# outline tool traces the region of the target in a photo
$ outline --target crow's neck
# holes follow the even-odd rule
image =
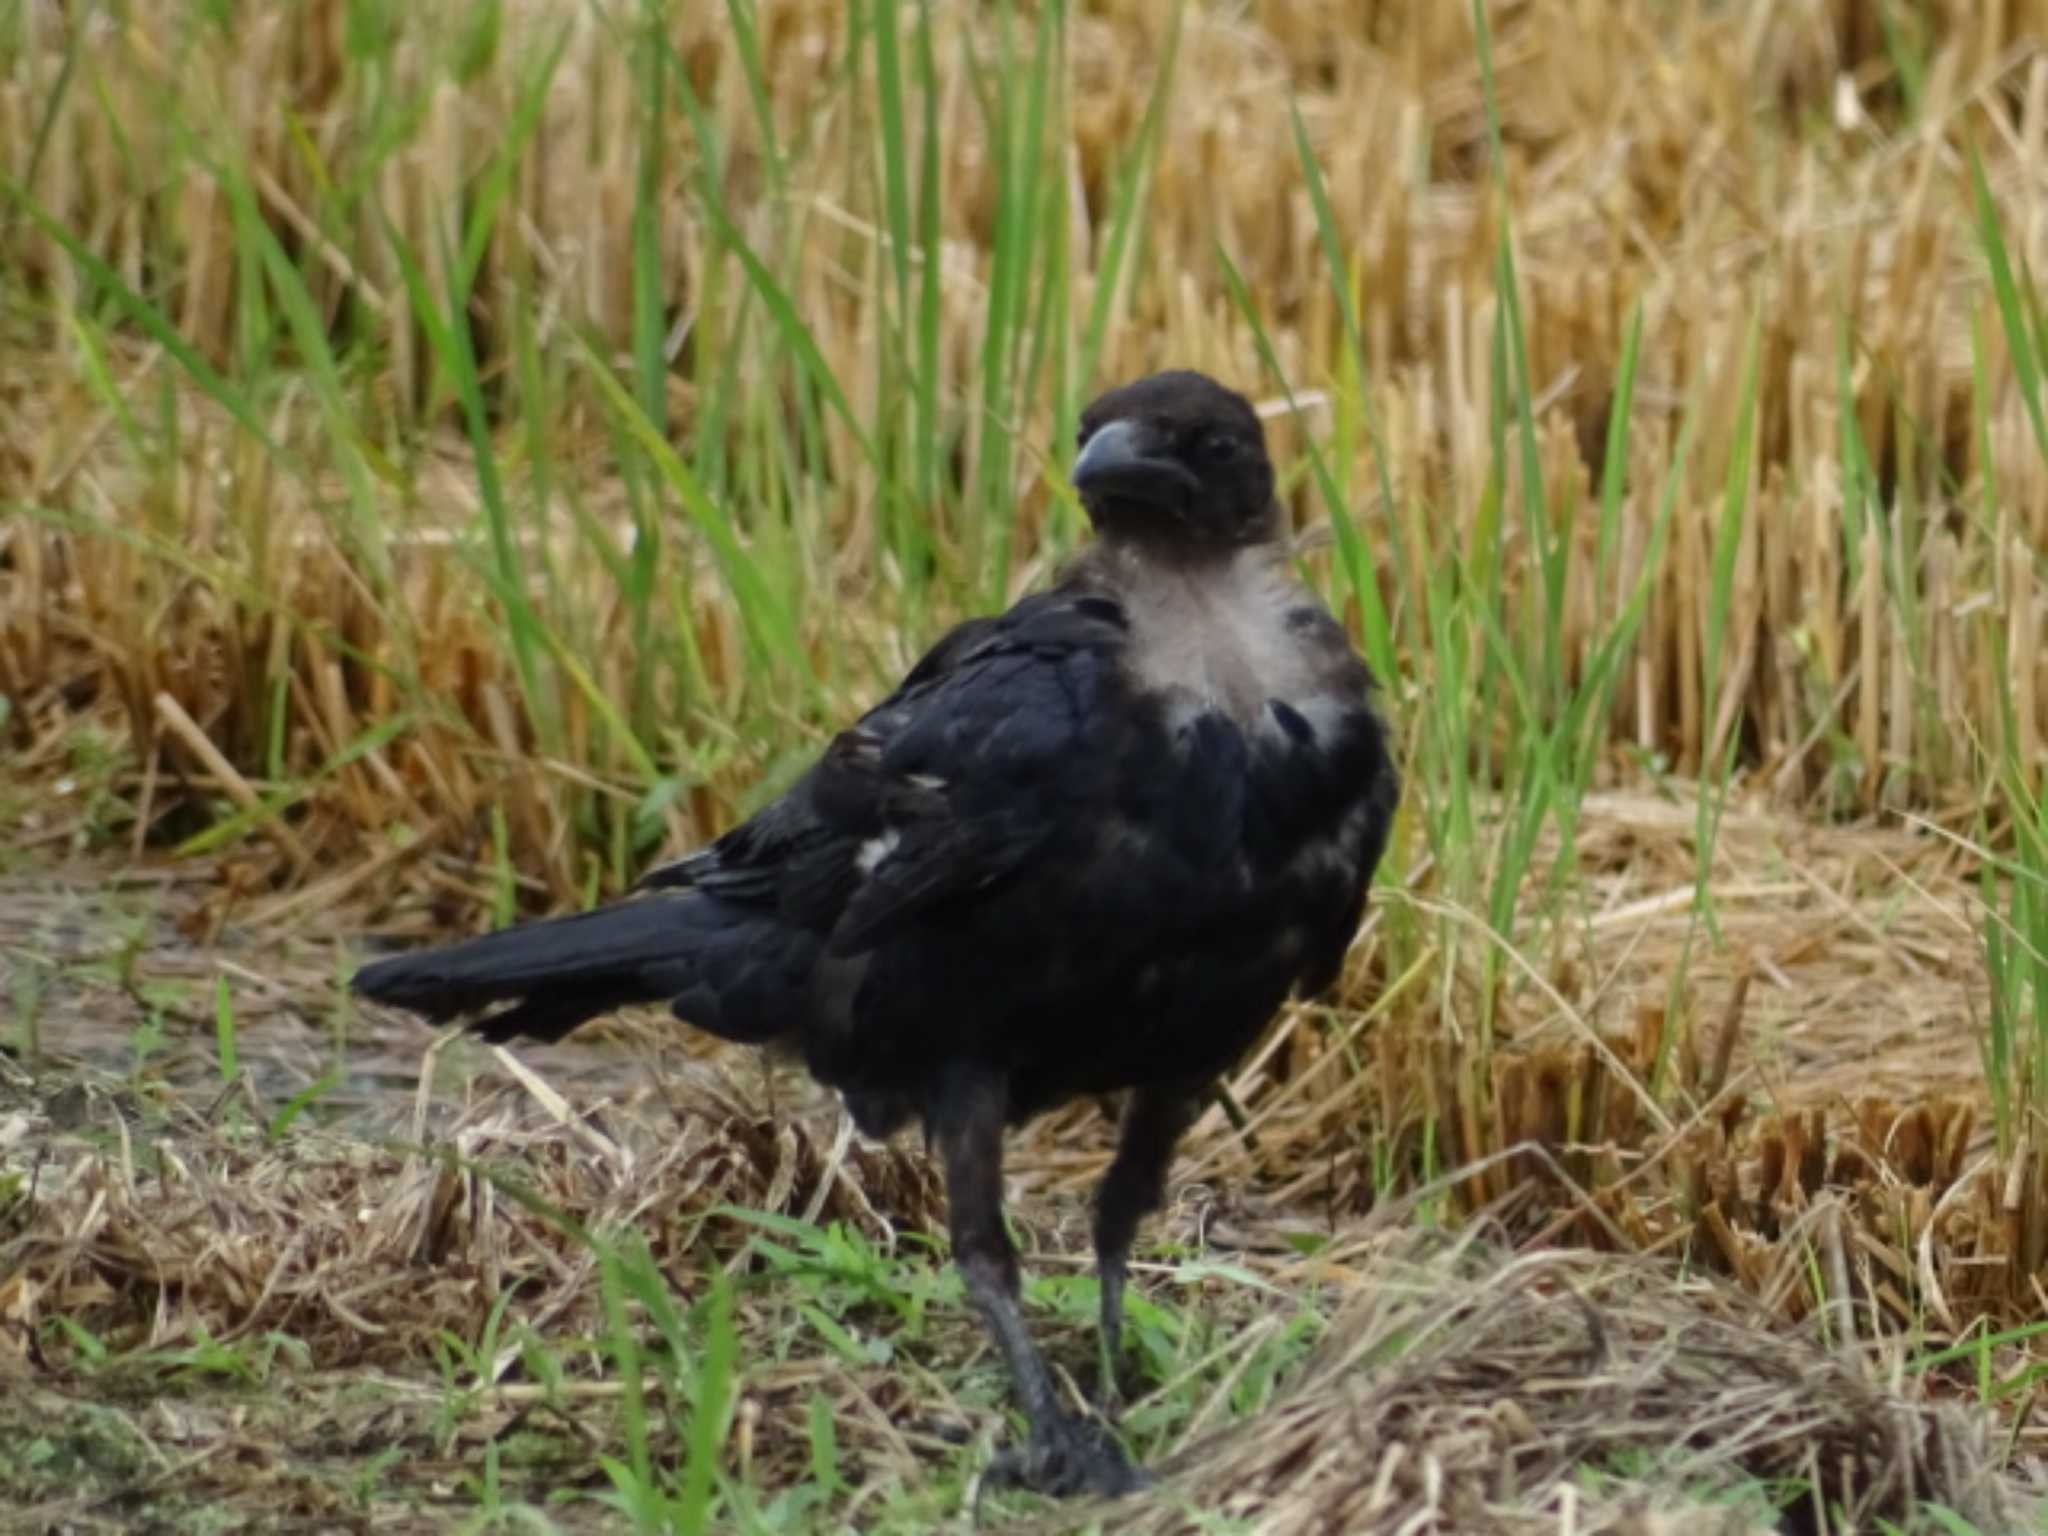
[[[1283,563],[1281,546],[1275,541],[1193,544],[1183,541],[1137,540],[1104,536],[1085,548],[1066,567],[1065,576],[1116,594],[1128,594],[1166,589],[1189,591],[1233,587],[1254,570],[1278,570]]]
[[[1280,546],[1273,529],[1269,527],[1257,530],[1252,536],[1210,540],[1190,538],[1179,532],[1136,531],[1119,528],[1102,530],[1094,547],[1098,562],[1113,569],[1145,568],[1178,571],[1191,576],[1228,569],[1262,554],[1278,554]]]

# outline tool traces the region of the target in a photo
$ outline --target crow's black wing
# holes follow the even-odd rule
[[[650,886],[690,885],[737,903],[773,907],[790,920],[829,934],[833,950],[846,955],[868,949],[944,904],[996,885],[1106,801],[1120,731],[1116,656],[1127,628],[1119,606],[1102,597],[1058,589],[1022,601],[1000,617],[972,620],[950,632],[910,671],[899,688],[831,742],[820,761],[781,798],[704,849],[647,876]]]
[[[828,759],[832,791],[879,812],[879,828],[863,841],[859,857],[864,875],[834,930],[833,949],[844,954],[869,948],[941,907],[985,893],[1051,850],[1087,841],[1110,808],[1122,738],[1133,727],[1116,660],[1123,631],[1106,608],[1057,604],[993,635],[843,736]]]

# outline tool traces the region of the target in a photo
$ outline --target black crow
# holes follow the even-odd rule
[[[728,1040],[791,1050],[873,1137],[918,1118],[944,1165],[954,1259],[1007,1364],[1032,1432],[992,1472],[1050,1493],[1124,1490],[1142,1480],[1099,1420],[1066,1411],[1018,1310],[1019,1266],[1002,1218],[1002,1134],[1075,1096],[1129,1090],[1118,1146],[1095,1205],[1105,1392],[1112,1390],[1128,1255],[1141,1217],[1159,1205],[1176,1140],[1290,993],[1312,996],[1333,984],[1357,927],[1399,794],[1365,664],[1327,609],[1290,575],[1261,423],[1245,399],[1196,372],[1165,372],[1113,390],[1085,410],[1072,479],[1098,536],[1049,589],[953,629],[779,799],[705,848],[651,873],[635,899],[364,966],[354,989],[440,1020],[474,1012],[482,1036],[555,1038],[620,1004],[666,1000],[680,1019]]]

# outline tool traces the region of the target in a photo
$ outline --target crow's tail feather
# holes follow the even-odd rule
[[[512,1003],[475,1021],[474,1028],[487,1039],[502,1041],[522,1035],[556,1041],[587,1019],[629,1004],[669,1001],[687,992],[702,993],[702,961],[730,950],[738,939],[730,914],[695,892],[682,895],[630,899],[592,910],[515,927],[444,947],[375,961],[356,972],[351,985],[358,994],[441,1021]],[[693,1009],[690,1021],[728,1038],[756,1043],[779,1032],[767,1018],[723,1017],[727,1009]]]

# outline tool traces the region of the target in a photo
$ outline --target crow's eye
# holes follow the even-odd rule
[[[1238,456],[1241,446],[1235,437],[1224,434],[1215,434],[1206,439],[1203,444],[1203,455],[1212,463],[1228,463]]]

